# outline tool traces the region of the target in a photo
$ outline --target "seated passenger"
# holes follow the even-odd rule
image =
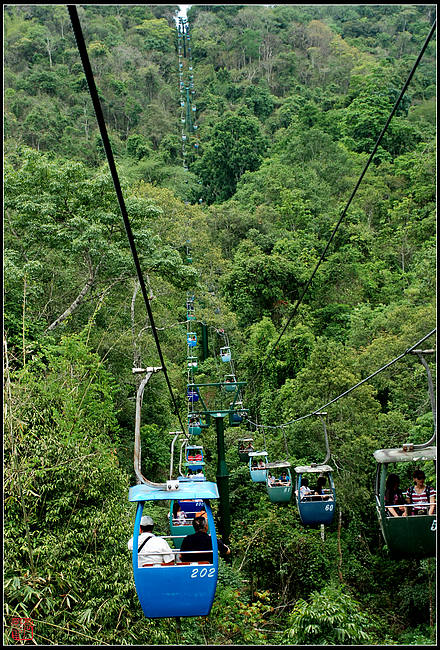
[[[174,502],[173,509],[173,524],[178,525],[185,525],[186,521],[186,517],[185,513],[181,508],[179,502]]]
[[[391,473],[387,476],[385,494],[385,506],[391,506],[385,508],[387,517],[407,516],[406,508],[403,505],[405,502],[403,494],[399,487],[399,475]]]
[[[300,500],[304,500],[306,496],[313,494],[313,490],[310,489],[308,484],[308,480],[309,479],[305,478],[301,480],[300,495]]]
[[[258,462],[258,469],[264,469],[265,467],[265,463],[264,461],[260,459]]]
[[[275,477],[273,477],[269,472],[268,477],[268,484],[269,486],[273,486],[275,482]]]
[[[317,480],[316,489],[315,487],[314,495],[316,496],[312,497],[312,500],[326,500],[333,497],[331,495],[325,494],[325,488],[326,480],[327,480],[325,475],[320,475]]]
[[[142,516],[140,524],[140,528],[138,540],[138,567],[141,568],[147,564],[151,565],[165,563],[170,565],[174,565],[174,555],[171,548],[165,540],[160,537],[156,537],[152,532],[154,526],[154,522],[152,518],[148,516]],[[133,551],[133,536],[128,543],[128,549]]]
[[[194,460],[197,461],[202,461],[203,459],[202,454],[199,452],[195,455]]]
[[[212,543],[211,536],[207,533],[208,527],[207,521],[204,516],[197,515],[193,521],[193,525],[195,533],[191,535],[187,535],[182,541],[180,559],[183,562],[213,562]],[[218,539],[218,550],[220,555],[230,555],[230,549]]]
[[[433,487],[425,484],[425,474],[421,469],[416,469],[413,474],[414,485],[409,488],[405,494],[407,503],[412,504],[410,511],[410,515],[431,515],[435,513],[435,500],[436,494]]]
[[[291,485],[290,484],[290,480],[288,476],[287,475],[286,471],[283,471],[281,475],[278,479],[281,484]]]

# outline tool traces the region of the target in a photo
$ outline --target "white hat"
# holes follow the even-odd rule
[[[141,518],[140,525],[143,526],[153,526],[154,524],[154,523],[153,519],[149,516],[144,516]]]

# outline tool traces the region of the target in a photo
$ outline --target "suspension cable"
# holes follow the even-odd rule
[[[248,418],[245,419],[257,428],[263,427],[274,429],[283,428],[301,420],[305,419],[314,415],[318,415],[320,411],[344,397],[381,372],[408,354],[436,332],[436,327],[434,329],[400,355],[380,368],[370,375],[338,396],[312,412],[300,417],[278,425],[260,425],[256,422],[254,422]]]
[[[108,162],[126,231],[143,296],[161,364],[170,394],[172,402],[182,430],[184,429],[180,415],[168,375],[159,340],[141,268],[127,211],[107,131],[100,101],[93,74],[77,11],[76,5],[68,5],[68,10],[89,89]]]
[[[333,239],[346,214],[349,207],[358,189],[386,131],[409,84],[417,68],[431,38],[436,28],[436,22],[435,20],[420,52],[392,110],[379,136],[366,164],[346,205],[313,271],[293,309],[277,340],[267,353],[259,369],[253,379],[252,384],[254,384],[256,379],[261,373],[270,355],[276,348],[290,323],[296,314],[301,303],[318,269],[322,262]]]

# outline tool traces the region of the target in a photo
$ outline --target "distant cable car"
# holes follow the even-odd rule
[[[238,453],[240,460],[247,462],[249,461],[249,452],[254,451],[252,444],[253,442],[253,438],[242,438],[238,439]]]
[[[253,482],[262,483],[266,483],[266,465],[268,456],[266,451],[258,451],[254,452],[249,452],[249,467],[251,479]],[[263,466],[259,467],[261,462]]]
[[[414,557],[421,558],[435,556],[436,552],[436,513],[429,514],[431,504],[426,504],[426,514],[416,516],[411,514],[407,516],[386,516],[389,509],[385,504],[386,479],[389,472],[390,463],[419,463],[423,461],[433,461],[435,473],[436,446],[429,446],[422,449],[415,449],[411,444],[406,448],[384,449],[375,451],[374,456],[377,462],[376,485],[376,508],[381,530],[385,541],[391,553],[397,557]],[[407,507],[410,514],[411,508]]]
[[[187,343],[189,347],[195,347],[197,344],[197,336],[195,332],[188,332],[187,335]]]
[[[234,392],[237,390],[237,386],[236,379],[235,375],[226,375],[224,379],[223,388],[226,392]]]
[[[198,366],[198,358],[194,356],[188,356],[187,359],[187,368],[190,370],[197,370]]]
[[[197,402],[199,399],[199,395],[197,391],[198,390],[193,390],[192,388],[188,388],[187,391],[187,397],[190,402]]]
[[[202,432],[202,428],[200,418],[191,414],[188,417],[188,430],[189,434],[193,436],[200,435]]]
[[[173,538],[174,547],[180,549],[183,541],[184,537],[195,532],[192,522],[195,517],[201,513],[205,513],[205,506],[203,500],[171,500],[169,513],[170,533]],[[179,505],[181,512],[185,514],[185,519],[181,518],[177,518],[174,516],[175,504]],[[210,532],[208,528],[208,533]]]
[[[313,464],[309,466],[299,466],[294,468],[297,474],[296,483],[296,493],[298,508],[301,520],[304,525],[308,525],[323,524],[327,525],[332,523],[335,514],[336,496],[332,474],[332,469],[329,465],[323,464]],[[325,477],[325,481],[329,480],[329,488],[323,488],[322,494],[318,495],[312,494],[302,496],[301,489],[304,478],[310,479],[312,476],[313,480]]]
[[[222,361],[225,362],[230,362],[231,360],[231,355],[230,348],[228,347],[222,347],[224,348],[220,348],[220,356]]]
[[[290,462],[285,461],[266,463],[267,473],[266,484],[266,488],[270,501],[274,503],[286,503],[290,502],[293,490],[292,481],[292,476],[290,470]],[[282,480],[281,478],[285,474],[287,480]],[[279,473],[278,477],[273,475]]]
[[[179,482],[179,489],[172,492],[173,499],[184,500],[202,500],[207,517],[212,542],[213,554],[212,562],[204,563],[191,563],[191,553],[188,554],[188,561],[171,565],[138,566],[138,544],[140,524],[144,506],[146,501],[170,500],[170,493],[167,489],[155,488],[142,484],[130,488],[129,501],[138,503],[134,526],[132,563],[135,584],[138,596],[144,615],[148,618],[158,618],[183,616],[207,616],[210,612],[215,594],[218,572],[218,548],[214,522],[209,500],[219,496],[216,484],[207,481],[198,483],[189,482]],[[178,548],[175,554],[177,563]]]
[[[242,401],[238,401],[234,403],[230,403],[229,422],[229,426],[238,426],[243,422],[244,416],[248,413],[247,409],[244,409],[243,406]]]

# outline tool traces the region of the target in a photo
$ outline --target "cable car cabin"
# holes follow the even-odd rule
[[[193,435],[194,436],[199,435],[203,432],[202,431],[201,421],[199,417],[193,415],[189,415],[191,416],[188,416],[188,431],[189,435]]]
[[[198,401],[199,399],[199,395],[197,389],[188,388],[187,391],[187,397],[189,401],[193,403]]]
[[[231,360],[231,355],[230,348],[228,347],[222,347],[224,348],[220,348],[220,356],[222,361],[225,362],[230,362]]]
[[[197,336],[195,332],[188,332],[187,335],[187,343],[189,347],[195,347],[197,344]]]
[[[187,366],[188,370],[197,370],[198,366],[198,358],[194,356],[188,356],[187,359]]]
[[[235,392],[237,388],[236,378],[235,375],[226,375],[224,379],[223,388],[226,392]]]
[[[332,523],[334,517],[336,501],[336,496],[332,474],[332,468],[328,465],[316,465],[295,467],[296,476],[296,493],[298,508],[301,520],[304,525],[308,525],[323,524],[328,525]],[[307,485],[310,480],[314,481],[311,486]],[[317,487],[320,494],[315,494]]]
[[[210,612],[215,594],[218,572],[218,548],[214,522],[209,500],[219,498],[217,486],[213,482],[196,483],[189,481],[179,483],[178,489],[172,491],[143,484],[131,487],[129,491],[129,501],[138,503],[134,526],[132,563],[136,590],[144,615],[148,618],[156,618],[186,616],[207,616]],[[208,552],[206,562],[191,562],[191,553],[188,551],[188,561],[180,562],[178,547],[173,550],[174,564],[165,565],[159,564],[139,566],[138,555],[138,544],[140,523],[145,503],[149,501],[171,500],[171,493],[174,500],[202,500],[206,511],[212,544],[212,554]],[[172,537],[167,540],[174,544]]]
[[[254,452],[254,447],[252,446],[253,438],[239,438],[238,441],[238,453],[240,460],[247,462],[249,461],[249,452]]]
[[[235,411],[233,403],[230,404],[229,419],[229,426],[239,426],[243,421],[244,417],[248,411],[242,407],[242,402],[238,400],[235,404]],[[248,460],[247,456],[245,460]]]
[[[192,522],[195,517],[202,514],[206,515],[205,506],[203,500],[171,500],[169,515],[170,534],[173,538],[173,542],[175,547],[180,549],[182,544],[183,538],[187,535],[194,534],[195,531]],[[208,534],[210,532],[208,527]]]
[[[202,446],[188,445],[186,447],[186,460],[185,465],[189,468],[193,470],[202,470],[205,464],[204,459]]]
[[[278,462],[266,463],[267,472],[266,487],[270,501],[274,503],[289,503],[291,499],[293,489],[292,482],[292,478],[290,470],[290,463],[286,461],[280,461]]]
[[[386,503],[387,480],[391,474],[406,481],[406,485],[400,480],[405,503],[408,489],[414,485],[412,473],[416,469],[426,469],[427,480],[426,485],[430,486],[433,493],[434,486],[430,482],[431,475],[435,479],[436,446],[430,446],[423,449],[414,450],[412,444],[401,448],[376,450],[374,454],[377,464],[375,493],[377,514],[384,539],[392,555],[396,557],[415,557],[419,558],[435,556],[436,552],[436,516],[435,495],[427,497],[427,490],[416,504],[414,498],[410,497],[415,505],[408,505],[402,510],[397,504],[394,508]]]
[[[248,452],[249,460],[249,467],[251,479],[253,482],[262,483],[266,483],[266,465],[268,456],[266,451]]]

